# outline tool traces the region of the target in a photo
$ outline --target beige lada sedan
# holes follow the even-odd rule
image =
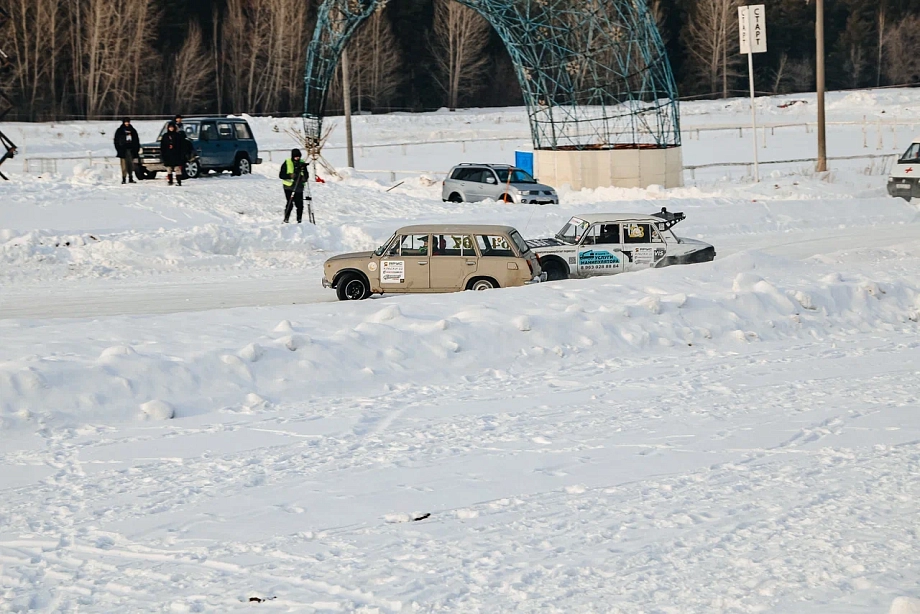
[[[493,225],[444,225],[432,224],[408,226],[398,229],[391,238],[375,251],[344,254],[332,257],[325,262],[323,286],[336,289],[339,300],[362,300],[374,293],[432,293],[520,286],[545,279],[536,257],[518,231],[512,227]]]

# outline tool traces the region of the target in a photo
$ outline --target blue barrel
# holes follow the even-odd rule
[[[515,166],[525,171],[533,177],[534,171],[533,172],[534,163],[534,154],[530,151],[515,151]]]

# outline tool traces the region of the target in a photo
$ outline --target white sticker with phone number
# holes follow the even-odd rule
[[[405,282],[405,261],[381,261],[381,267],[380,278],[381,284],[397,284]]]

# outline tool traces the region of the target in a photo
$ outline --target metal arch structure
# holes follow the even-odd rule
[[[632,148],[668,148],[680,146],[679,111],[676,86],[659,32],[645,0],[455,0],[481,14],[501,37],[511,58],[524,96],[535,150],[598,150]],[[304,130],[308,142],[319,143],[328,89],[343,49],[362,22],[384,5],[386,0],[325,0],[319,9],[314,34],[308,49],[305,73]]]
[[[17,150],[16,145],[0,130],[0,145],[5,151],[0,154],[0,166],[15,155]],[[0,88],[0,122],[12,109],[12,103],[5,93]],[[0,35],[0,77],[4,76],[5,71],[9,69],[9,58],[3,50],[2,45],[4,38]],[[0,7],[0,33],[3,29],[10,18],[9,14]],[[4,180],[9,179],[0,171],[0,177]]]

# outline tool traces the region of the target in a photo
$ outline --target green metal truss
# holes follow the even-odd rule
[[[675,81],[656,24],[644,0],[456,0],[481,14],[501,37],[514,64],[528,113],[535,149],[572,150],[627,148],[663,148],[680,146],[679,111]],[[304,129],[308,138],[319,140],[327,92],[343,48],[362,22],[370,16],[384,0],[325,0],[319,9],[317,23],[306,60]]]

